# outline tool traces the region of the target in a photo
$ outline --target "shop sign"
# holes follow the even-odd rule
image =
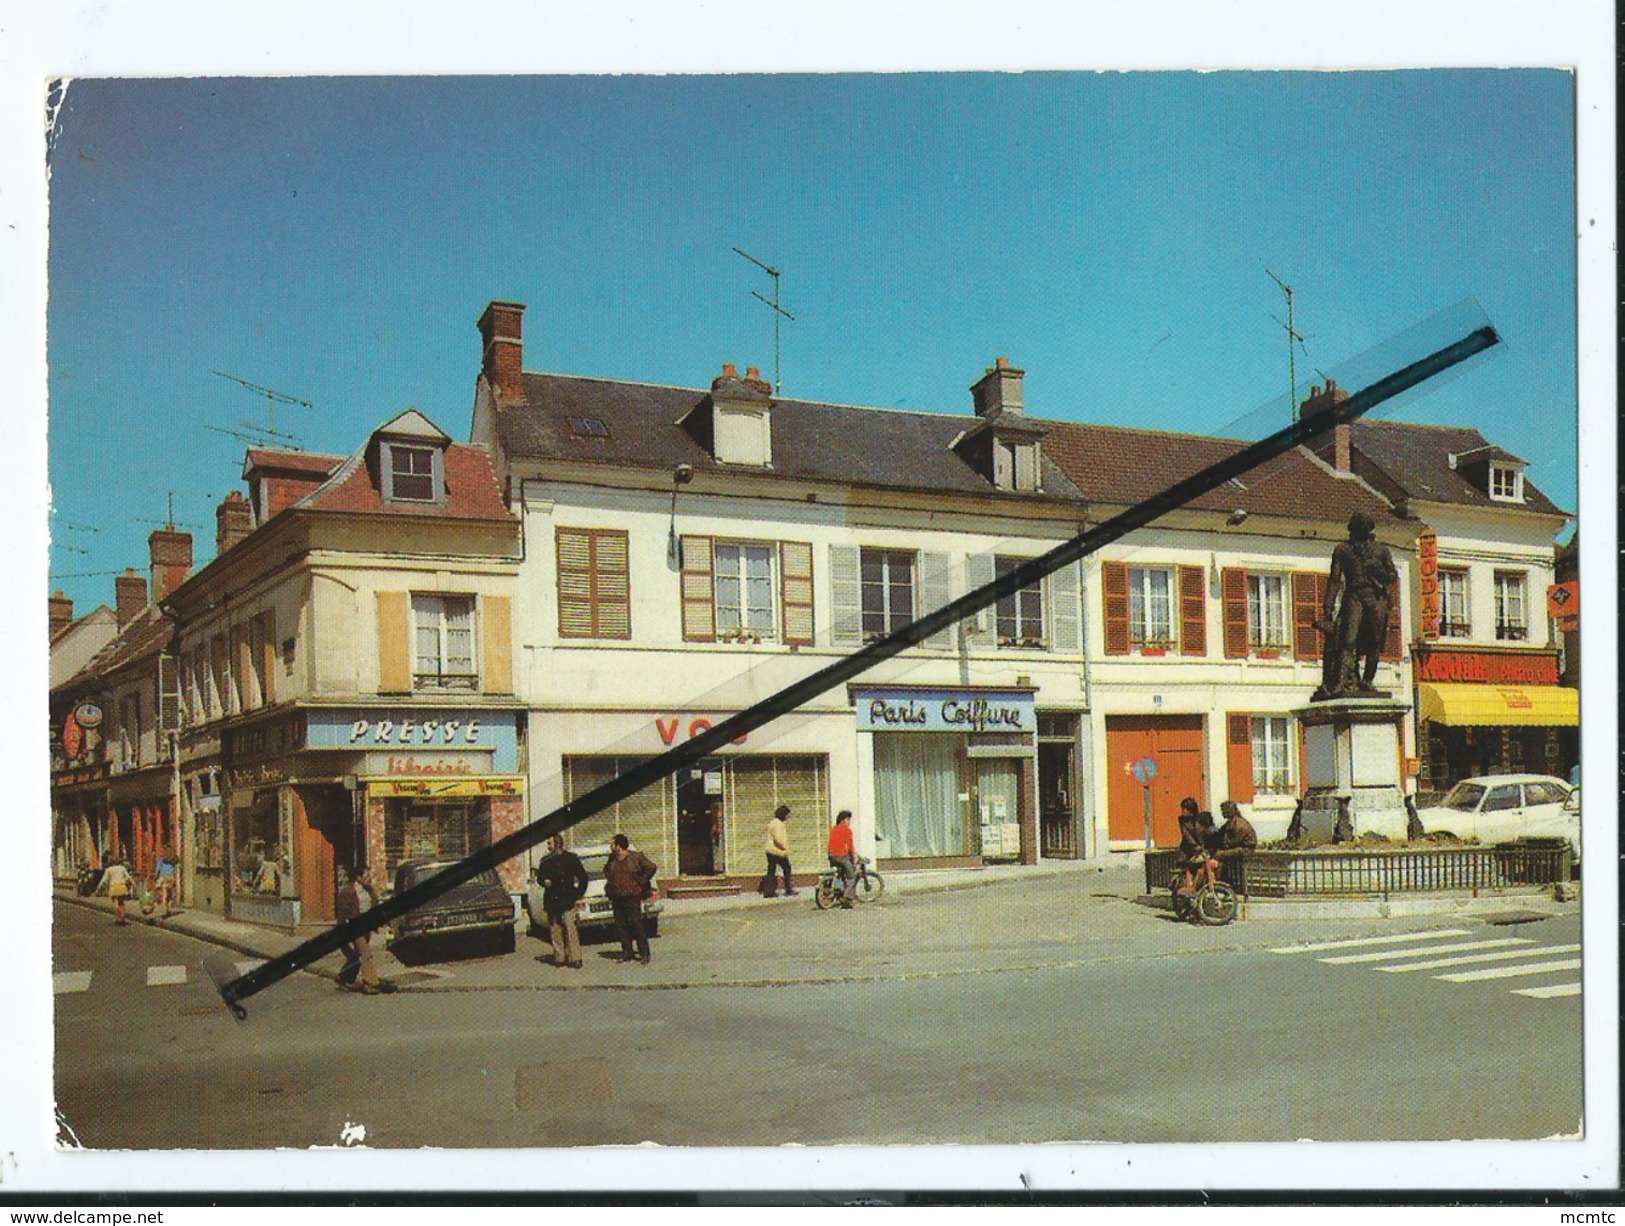
[[[82,727],[71,712],[66,719],[64,726],[62,743],[64,752],[68,759],[77,758],[82,750],[84,741],[84,735]]]
[[[486,775],[492,772],[489,754],[402,753],[398,754],[374,752],[363,755],[357,774],[370,777],[425,776],[463,776]]]
[[[1578,580],[1573,580],[1551,585],[1548,589],[1548,613],[1558,621],[1559,630],[1572,631],[1578,629],[1579,609]]]
[[[89,730],[98,727],[102,721],[103,715],[99,706],[93,702],[86,701],[77,704],[70,717],[78,724],[81,729]]]
[[[492,773],[518,773],[516,712],[510,710],[381,708],[347,709],[313,709],[307,712],[306,744],[313,749],[416,751],[431,749],[467,751],[473,749],[492,751],[493,761],[480,769]]]
[[[248,761],[279,756],[296,751],[303,747],[305,738],[304,714],[296,712],[240,728],[228,730],[224,738],[224,749],[227,756],[238,761]]]
[[[393,797],[514,796],[522,792],[522,781],[518,779],[397,779],[371,782],[367,785],[369,795],[376,797]]]
[[[109,776],[109,763],[103,762],[88,767],[60,772],[53,777],[53,786],[62,787],[72,786],[104,780]]]
[[[672,746],[680,730],[686,729],[686,735],[690,740],[711,731],[714,726],[713,720],[702,717],[689,718],[681,716],[656,717],[655,726],[662,743],[667,746]],[[731,744],[740,745],[746,742],[747,736],[743,734],[731,740]]]
[[[1441,620],[1441,603],[1438,578],[1438,555],[1437,536],[1432,532],[1427,532],[1418,537],[1418,547],[1422,637],[1428,640],[1438,639]]]
[[[249,765],[230,767],[226,773],[228,785],[234,789],[283,782],[287,777],[288,772],[285,764],[267,762]]]
[[[966,733],[1013,732],[1032,733],[1036,726],[1033,695],[1027,691],[953,691],[855,690],[854,695],[858,731],[873,732],[949,732]]]
[[[1417,653],[1416,676],[1420,682],[1457,682],[1499,685],[1556,685],[1559,679],[1556,655],[1549,653],[1509,653],[1431,650]]]

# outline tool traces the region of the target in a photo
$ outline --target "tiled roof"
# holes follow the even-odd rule
[[[1517,461],[1518,457],[1490,444],[1476,428],[1363,419],[1351,425],[1355,470],[1396,501],[1403,498],[1460,505],[1518,509],[1520,505],[1493,500],[1460,468],[1450,467],[1450,455],[1466,456],[1468,469],[1474,460],[1505,459]],[[1522,509],[1557,515],[1569,514],[1553,504],[1524,474]]]
[[[500,406],[495,417],[502,445],[507,455],[670,468],[685,462],[699,471],[740,471],[738,466],[719,464],[681,421],[709,397],[706,390],[552,374],[524,374],[525,404]],[[772,474],[793,479],[873,486],[993,494],[990,483],[951,449],[953,442],[979,421],[973,416],[868,408],[778,398],[772,408]],[[1064,473],[1046,458],[1042,494],[1073,500],[1079,495]],[[573,429],[570,418],[603,424],[602,434]],[[1004,497],[1032,497],[1024,494],[1000,494]]]
[[[148,606],[138,614],[103,648],[59,688],[72,687],[105,675],[125,666],[156,656],[165,650],[174,639],[175,623],[155,606]]]
[[[1245,442],[1208,436],[1095,424],[1052,422],[1043,446],[1065,468],[1090,503],[1132,506],[1203,469],[1246,448]],[[1360,481],[1335,475],[1300,447],[1256,468],[1234,481],[1188,503],[1194,508],[1342,522],[1362,510],[1379,522],[1397,519],[1389,505]]]
[[[289,450],[260,448],[250,448],[245,455],[244,473],[256,468],[297,472],[326,477],[345,460],[345,456]]]
[[[382,498],[376,464],[376,449],[370,443],[345,460],[327,480],[293,504],[297,507],[318,510],[376,512],[415,517],[440,518],[511,519],[490,459],[483,448],[467,444],[450,443],[445,450],[444,465],[446,500],[440,504],[388,501]]]

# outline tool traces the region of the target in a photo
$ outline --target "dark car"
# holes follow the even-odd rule
[[[486,870],[395,920],[391,948],[408,942],[420,944],[428,939],[471,934],[487,934],[500,952],[512,952],[515,947],[514,914],[511,898],[493,868]],[[397,894],[456,864],[457,860],[418,859],[404,862],[397,869],[394,890]]]

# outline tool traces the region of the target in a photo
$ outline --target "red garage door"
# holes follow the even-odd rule
[[[1106,716],[1109,837],[1113,840],[1144,840],[1144,788],[1128,769],[1140,757],[1151,757],[1157,762],[1157,773],[1151,785],[1153,843],[1158,847],[1178,845],[1177,815],[1180,798],[1193,796],[1203,808],[1208,808],[1205,768],[1204,719],[1201,715],[1181,716]]]

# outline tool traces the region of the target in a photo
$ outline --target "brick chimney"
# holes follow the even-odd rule
[[[149,534],[150,569],[152,598],[155,603],[163,600],[186,580],[190,574],[193,563],[193,539],[190,533],[176,531],[171,524]]]
[[[115,578],[115,588],[117,624],[121,631],[148,607],[148,583],[133,567],[128,567],[125,572]]]
[[[523,398],[522,377],[523,345],[522,338],[522,319],[525,304],[492,300],[478,322],[483,344],[482,370],[498,399],[517,400]]]
[[[233,489],[216,509],[217,523],[216,556],[222,555],[237,543],[250,534],[254,527],[254,515],[252,506],[239,491]]]
[[[58,589],[49,599],[49,635],[54,639],[58,632],[74,621],[73,608],[73,601]]]
[[[1345,421],[1334,425],[1330,448],[1323,442],[1316,445],[1316,451],[1323,458],[1330,459],[1335,470],[1340,473],[1349,473],[1351,469],[1351,425]],[[1347,390],[1338,387],[1334,380],[1328,379],[1324,389],[1317,385],[1312,385],[1310,396],[1302,402],[1300,419],[1306,419],[1314,414],[1328,412],[1349,398]]]
[[[976,415],[984,417],[999,412],[1020,415],[1023,411],[1023,387],[1024,371],[1011,366],[1008,357],[998,356],[996,361],[971,388]]]

